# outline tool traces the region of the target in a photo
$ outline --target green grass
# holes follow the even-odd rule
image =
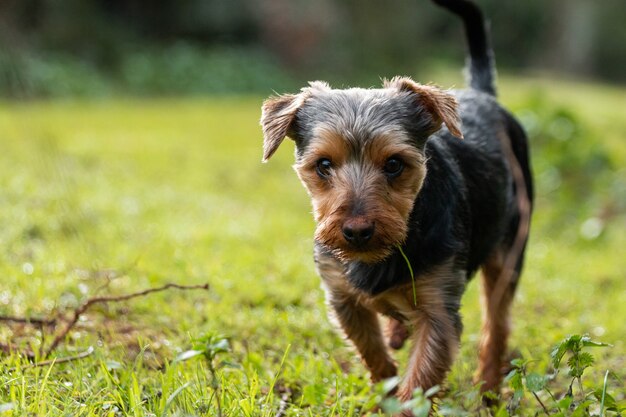
[[[311,238],[314,226],[308,199],[291,168],[293,146],[288,140],[269,164],[261,164],[260,98],[76,101],[0,103],[0,314],[43,317],[72,309],[89,296],[126,293],[170,282],[182,284],[210,283],[210,292],[166,292],[90,310],[54,355],[69,357],[94,345],[94,354],[80,361],[25,369],[29,362],[15,353],[0,357],[0,416],[217,415],[208,361],[171,362],[178,354],[193,347],[194,340],[206,334],[225,334],[232,349],[217,356],[235,365],[216,370],[221,407],[228,416],[275,416],[283,394],[290,400],[287,416],[351,416],[376,399],[363,367],[328,322],[321,289],[313,267]],[[625,89],[530,79],[503,78],[501,85],[502,100],[530,127],[537,188],[537,202],[525,272],[514,308],[513,348],[546,372],[552,346],[570,333],[587,333],[614,346],[595,351],[596,365],[582,378],[589,387],[602,387],[605,370],[613,370],[622,380],[609,379],[609,392],[624,401],[626,313],[625,297],[626,149]],[[462,308],[465,326],[461,352],[448,379],[447,399],[458,408],[476,407],[471,378],[474,369],[480,317],[477,282],[470,283]],[[50,343],[50,332],[4,323],[0,325],[0,340],[37,351],[41,343]],[[522,403],[525,416],[541,411],[528,397]],[[568,383],[560,383],[555,391],[562,395]]]

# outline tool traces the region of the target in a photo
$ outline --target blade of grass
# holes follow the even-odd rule
[[[604,417],[604,406],[607,386],[609,373],[608,369],[605,374],[603,385],[602,395],[601,402],[600,417]]]
[[[265,407],[267,410],[267,406],[273,395],[273,393],[274,387],[277,381],[291,346],[291,344],[289,344],[286,349],[283,356],[277,372],[273,379],[269,388],[269,391],[267,396],[265,400]]]
[[[49,366],[47,371],[41,383],[40,389],[38,395],[38,403],[40,407],[44,406],[45,411],[46,403],[44,400],[44,391],[46,387],[47,389],[47,385],[49,378],[49,377],[54,366],[54,360]]]
[[[168,397],[165,405],[163,410],[161,414],[162,417],[165,417],[169,408],[173,402],[185,389],[189,387],[192,383],[193,382],[189,381],[181,386],[177,389]]]
[[[410,262],[408,258],[399,244],[398,246],[399,252],[400,252],[406,263],[410,273],[411,277],[413,296],[414,305],[417,306],[417,300],[416,287],[414,273]]]

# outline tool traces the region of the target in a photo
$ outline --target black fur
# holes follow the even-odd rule
[[[495,76],[495,60],[489,40],[488,32],[486,28],[485,20],[481,11],[474,3],[464,0],[433,0],[433,2],[449,10],[457,15],[463,20],[468,44],[469,56],[467,69],[470,87],[487,93],[496,96],[496,89],[494,80]]]
[[[513,142],[512,147],[516,157],[523,168],[528,190],[528,197],[532,202],[532,181],[528,164],[525,134],[519,125],[490,95],[470,90],[457,93],[465,140],[461,141],[451,136],[447,131],[432,135],[426,143],[425,150],[428,159],[426,180],[419,194],[409,221],[409,231],[403,249],[417,278],[453,256],[458,268],[466,271],[466,279],[470,278],[495,247],[500,244],[510,245],[517,231],[519,212],[515,196],[515,186],[498,137],[499,127],[504,127]],[[360,262],[352,262],[347,265],[347,277],[353,285],[368,294],[375,295],[411,280],[408,266],[399,251],[395,251],[388,259],[376,264],[367,264]]]
[[[337,131],[345,132],[354,154],[378,133],[384,133],[396,128],[408,133],[416,146],[422,147],[428,137],[427,131],[432,122],[431,116],[416,99],[415,94],[408,92],[400,92],[389,89],[371,89],[353,88],[345,90],[327,90],[311,87],[314,91],[303,106],[296,113],[291,134],[296,144],[296,159],[300,158],[315,135],[315,127],[324,124],[332,125]]]

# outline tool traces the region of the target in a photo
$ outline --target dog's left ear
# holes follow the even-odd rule
[[[460,128],[460,121],[457,109],[457,101],[452,95],[436,87],[417,83],[408,77],[396,77],[389,81],[385,81],[383,85],[387,88],[396,88],[401,91],[411,92],[416,94],[420,103],[431,115],[433,121],[429,135],[440,129],[442,123],[445,124],[452,135],[459,138],[463,138]]]
[[[264,101],[262,108],[262,113],[260,122],[263,130],[264,139],[263,152],[263,162],[266,162],[275,152],[286,136],[288,136],[294,120],[296,112],[304,102],[303,94],[287,94],[275,97],[271,97]]]

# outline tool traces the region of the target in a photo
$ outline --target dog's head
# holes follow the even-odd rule
[[[379,89],[358,89],[336,90],[321,82],[312,83],[298,94],[273,97],[264,102],[261,121],[264,135],[264,161],[270,158],[287,135],[296,142],[296,157],[295,170],[311,196],[314,216],[317,223],[315,239],[344,261],[356,260],[367,263],[375,263],[387,257],[396,246],[404,242],[408,229],[408,221],[415,199],[421,188],[426,174],[426,161],[423,150],[426,139],[444,124],[454,136],[461,137],[455,99],[450,95],[435,87],[418,84],[408,78],[394,78]]]

